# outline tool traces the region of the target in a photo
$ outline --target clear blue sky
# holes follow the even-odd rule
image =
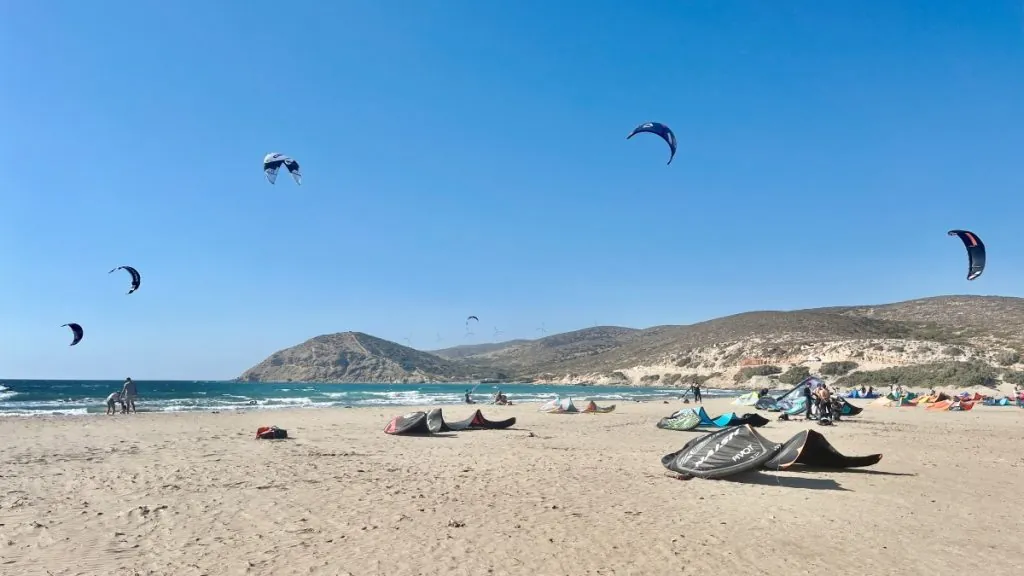
[[[1024,274],[1024,19],[1020,0],[653,1],[547,0],[136,2],[136,0],[9,2],[0,7],[0,50],[6,56],[0,97],[0,151],[7,160],[0,181],[0,378],[231,378],[274,351],[322,333],[354,329],[425,349],[492,338],[495,325],[510,339],[604,324],[636,326],[693,322],[741,311],[884,302],[951,293],[1020,295]],[[980,279],[968,284],[966,253],[948,228],[974,229],[988,245],[990,266]],[[300,188],[285,175],[269,186],[259,163],[270,150],[292,155],[302,163],[305,179]],[[652,119],[672,126],[680,148],[670,167],[666,145],[652,134],[624,140],[634,126]],[[144,286],[127,297],[128,275],[106,273],[121,263],[140,268]],[[473,313],[482,319],[475,339],[464,338],[464,318]],[[69,321],[85,325],[85,341],[70,349]]]

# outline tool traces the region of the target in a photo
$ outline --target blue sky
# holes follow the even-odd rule
[[[7,55],[0,94],[0,151],[7,160],[0,185],[0,378],[232,378],[273,351],[323,333],[355,329],[424,349],[490,339],[496,326],[510,339],[605,324],[636,326],[693,322],[741,311],[884,302],[953,293],[1020,295],[1024,272],[1024,13],[1021,1],[729,1],[496,0],[293,2],[81,2],[9,3],[0,8],[0,49]],[[968,284],[966,254],[950,228],[974,229],[988,244],[990,266],[980,279]],[[269,186],[259,163],[272,150],[302,161],[305,181],[299,188],[285,175]],[[672,126],[680,148],[670,167],[666,145],[651,134],[624,140],[633,126],[652,119]],[[137,266],[144,276],[140,292],[126,297],[128,275],[106,273],[121,263]],[[85,341],[70,349],[69,321],[85,325]],[[463,320],[471,313],[482,319],[475,338],[464,338]]]

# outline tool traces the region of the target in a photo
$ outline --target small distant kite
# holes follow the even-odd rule
[[[956,236],[960,238],[964,245],[968,254],[969,268],[967,278],[968,281],[976,280],[983,272],[986,264],[986,250],[984,244],[978,236],[972,232],[964,230],[949,230],[948,236]]]
[[[466,325],[468,329],[470,319],[471,320],[475,320],[478,322],[479,322],[479,318],[477,316],[473,315],[469,316],[468,316],[466,320]]]
[[[80,324],[74,323],[69,323],[61,326],[62,327],[69,327],[73,333],[74,336],[70,346],[74,346],[79,343],[83,339],[84,331]]]
[[[279,169],[284,166],[292,176],[296,183],[301,185],[302,177],[299,164],[297,161],[285,155],[278,153],[270,153],[265,156],[263,163],[263,169],[268,180],[271,184],[275,183]]]
[[[126,270],[131,276],[131,287],[127,294],[131,294],[139,288],[141,283],[141,275],[133,266],[120,266],[111,270],[108,274],[120,270]]]
[[[647,122],[638,126],[627,136],[627,140],[640,133],[651,133],[660,136],[668,145],[670,149],[670,157],[667,164],[671,164],[677,149],[677,142],[676,137],[672,130],[667,126],[661,123],[655,122]]]

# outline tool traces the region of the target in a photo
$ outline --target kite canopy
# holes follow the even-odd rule
[[[137,269],[131,266],[120,266],[110,270],[109,274],[119,270],[126,270],[131,276],[131,287],[127,294],[131,294],[139,288],[141,283],[141,276]]]
[[[597,413],[599,414],[610,413],[614,411],[617,406],[613,404],[608,406],[603,407],[599,406],[592,400],[580,411],[583,413]]]
[[[516,418],[514,417],[498,421],[493,421],[489,420],[483,415],[481,410],[477,409],[474,413],[464,420],[458,421],[448,422],[444,420],[441,408],[434,408],[428,414],[428,419],[433,416],[440,421],[440,431],[482,430],[487,429],[492,430],[509,428],[515,424]]]
[[[658,428],[677,431],[688,431],[697,428],[701,422],[701,418],[696,412],[691,409],[684,409],[684,410],[662,419],[656,424]]]
[[[947,235],[959,237],[967,250],[969,266],[967,280],[971,281],[976,279],[983,273],[986,262],[986,250],[984,244],[978,236],[972,232],[964,230],[950,230]]]
[[[417,411],[394,417],[384,429],[385,434],[398,435],[426,435],[439,432],[441,428],[442,421],[439,412],[428,419],[428,414],[421,411]]]
[[[284,166],[292,176],[296,183],[300,185],[302,177],[299,164],[296,160],[280,153],[273,152],[266,155],[263,162],[263,169],[268,180],[271,184],[275,183],[280,167]]]
[[[688,477],[719,478],[757,469],[774,456],[781,448],[780,444],[773,443],[760,435],[749,424],[723,429],[692,440],[677,452],[662,457],[662,464],[668,469]]]
[[[795,464],[802,464],[810,467],[840,469],[871,466],[878,463],[882,458],[882,454],[855,457],[843,455],[834,448],[821,433],[811,430],[805,430],[798,433],[784,444],[774,457],[769,460],[764,464],[765,468],[773,470],[784,470]]]
[[[627,140],[640,133],[650,133],[655,134],[662,138],[668,145],[670,149],[670,157],[667,164],[671,164],[677,149],[677,142],[676,137],[671,129],[666,125],[656,122],[646,122],[638,126],[627,136]]]
[[[84,335],[84,331],[80,324],[74,323],[63,324],[62,327],[69,327],[73,333],[73,340],[69,346],[74,346],[79,343],[82,339]]]

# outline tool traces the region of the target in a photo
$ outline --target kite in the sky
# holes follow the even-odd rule
[[[82,340],[84,333],[83,329],[80,324],[74,323],[69,323],[61,326],[62,327],[69,327],[73,333],[74,336],[70,346],[73,346],[77,344]]]
[[[948,236],[956,236],[960,238],[964,245],[968,254],[969,268],[967,278],[968,282],[974,280],[980,276],[984,270],[986,262],[986,250],[984,245],[980,238],[972,232],[964,230],[949,230]]]
[[[296,183],[300,185],[302,177],[299,164],[297,161],[285,155],[278,153],[270,153],[265,156],[263,163],[263,168],[268,181],[272,184],[275,184],[278,172],[281,166],[284,166],[292,176]]]
[[[131,287],[127,294],[131,294],[139,288],[141,283],[141,275],[133,266],[120,266],[110,270],[109,274],[122,269],[128,272],[131,276]]]
[[[655,122],[647,122],[638,126],[627,136],[627,140],[640,133],[651,133],[660,136],[668,145],[670,149],[670,156],[668,164],[671,164],[677,149],[677,142],[676,137],[672,130],[667,126],[661,123]]]

